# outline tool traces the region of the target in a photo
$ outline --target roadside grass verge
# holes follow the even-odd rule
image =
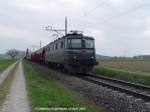
[[[15,76],[15,73],[19,63],[17,63],[10,71],[8,75],[1,85],[0,86],[0,109],[3,104],[6,98],[9,93],[13,80]]]
[[[67,109],[75,107],[73,108],[76,109],[81,109],[81,106],[83,110],[74,110],[60,111],[61,110],[56,111],[55,112],[107,112],[103,109],[101,108],[96,106],[83,97],[79,96],[72,91],[62,86],[61,83],[54,79],[49,77],[49,75],[52,73],[47,73],[47,72],[42,70],[35,66],[34,65],[33,63],[27,61],[23,61],[23,66],[26,80],[28,95],[31,107],[32,112],[38,112],[40,111],[36,111],[36,109],[41,108],[63,108],[67,108]],[[53,112],[55,111],[51,111],[48,111],[50,112]],[[45,112],[47,112],[47,111],[43,111]]]
[[[147,85],[150,86],[150,75],[146,75],[145,73],[141,74],[143,73],[128,72],[130,71],[120,70],[108,68],[104,68],[100,67],[102,68],[98,67],[100,68],[96,68],[96,73],[97,75],[101,75],[114,78],[127,81],[139,84]]]
[[[11,64],[17,60],[7,59],[0,59],[0,72],[1,72]]]

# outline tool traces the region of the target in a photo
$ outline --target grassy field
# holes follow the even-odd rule
[[[102,109],[103,108],[98,107],[93,104],[88,100],[78,95],[72,91],[66,88],[60,83],[52,78],[50,78],[50,74],[52,73],[47,73],[46,71],[42,70],[42,67],[41,70],[39,66],[38,69],[33,63],[27,62],[24,61],[23,63],[27,86],[28,94],[30,102],[32,108],[32,112],[34,112],[37,110],[35,109],[44,108],[56,108],[54,109],[61,108],[66,108],[68,109],[74,107],[74,109],[80,109],[82,110],[66,111],[60,111],[63,112],[107,112]],[[37,112],[39,112],[38,110]],[[60,112],[59,110],[58,112]]]
[[[140,84],[149,85],[150,87],[150,61],[141,61],[143,60],[137,61],[124,61],[120,60],[114,61],[114,60],[112,61],[100,61],[98,66],[96,68],[96,72],[97,74],[106,76],[115,78],[128,81]]]
[[[5,59],[0,59],[0,72],[1,72],[11,64],[17,60]]]

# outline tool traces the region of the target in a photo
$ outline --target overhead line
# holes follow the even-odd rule
[[[86,13],[85,12],[85,16],[89,15],[90,14],[100,7],[106,4],[109,0],[106,0],[104,1],[92,9]]]
[[[119,29],[119,27],[113,24],[112,23],[110,20],[110,19],[117,18],[121,17],[127,14],[134,12],[134,11],[144,7],[144,6],[149,5],[150,5],[150,1],[149,3],[145,3],[133,8],[119,14],[111,17],[107,19],[100,19],[104,22],[110,24],[114,26],[118,29]]]
[[[142,8],[147,5],[150,5],[150,3],[145,3],[143,4],[142,4],[134,8],[128,10],[124,12],[117,15],[113,16],[108,19],[105,20],[105,22],[109,21],[110,19],[117,18],[121,17],[125,15],[133,12],[141,8]]]

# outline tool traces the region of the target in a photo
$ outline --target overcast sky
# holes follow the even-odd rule
[[[0,53],[4,53],[7,49],[14,48],[21,50],[25,50],[26,48],[35,49],[31,46],[39,46],[40,40],[42,41],[42,46],[43,46],[52,41],[57,37],[52,37],[52,32],[45,31],[44,28],[45,26],[49,25],[59,29],[64,29],[64,20],[67,15],[68,19],[68,30],[79,30],[84,31],[85,36],[86,35],[95,37],[96,47],[96,52],[103,55],[116,56],[132,56],[142,54],[150,54],[150,0],[0,0]]]

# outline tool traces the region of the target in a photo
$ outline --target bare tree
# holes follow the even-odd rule
[[[6,54],[9,55],[12,59],[16,59],[14,58],[19,54],[18,50],[14,49],[9,49],[11,50],[8,50]]]

